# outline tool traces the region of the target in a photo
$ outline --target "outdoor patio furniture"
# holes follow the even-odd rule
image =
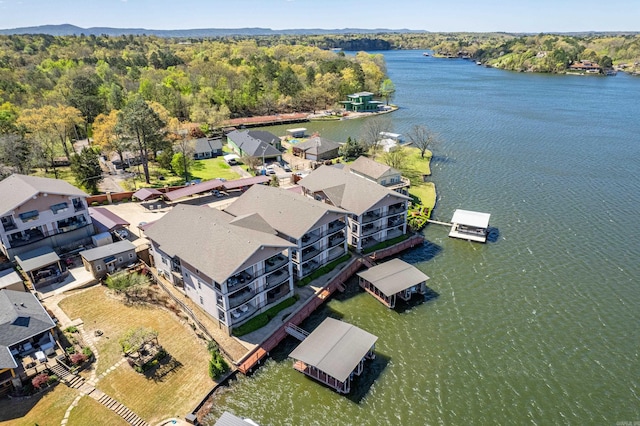
[[[35,353],[35,357],[40,363],[45,362],[46,362],[47,358],[44,352],[43,351],[39,351]]]

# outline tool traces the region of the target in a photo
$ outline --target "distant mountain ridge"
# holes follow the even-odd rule
[[[69,24],[47,25],[6,29],[0,29],[0,35],[45,34],[56,36],[77,35],[106,35],[110,36],[133,35],[153,35],[161,37],[197,37],[249,36],[288,35],[315,35],[338,34],[364,34],[387,33],[425,33],[429,31],[402,29],[367,29],[355,28],[333,29],[297,29],[275,30],[267,28],[215,28],[193,29],[159,30],[139,28],[122,28],[100,27],[83,28]]]

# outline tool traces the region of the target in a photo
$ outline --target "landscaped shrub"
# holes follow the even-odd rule
[[[65,350],[67,354],[71,355],[76,353],[75,347],[73,346],[68,346]]]
[[[49,376],[45,373],[41,373],[34,377],[31,382],[34,388],[39,389],[40,389],[46,384],[47,384],[49,380]]]
[[[214,380],[216,380],[224,375],[229,369],[228,365],[222,355],[216,350],[211,352],[211,358],[209,362],[209,376]]]
[[[94,200],[91,204],[91,206],[96,207],[94,206],[99,206],[100,204],[99,202],[95,201]]]
[[[77,327],[73,326],[69,326],[63,331],[70,333],[77,333],[78,331]]]
[[[117,292],[125,292],[129,289],[138,287],[149,282],[148,278],[142,274],[134,273],[120,273],[109,276],[105,281],[108,288]]]
[[[87,361],[88,357],[83,353],[75,353],[71,355],[71,361],[73,365],[80,365]]]
[[[88,358],[90,358],[93,354],[92,350],[87,346],[85,346],[82,351],[83,354]]]
[[[59,380],[58,376],[54,375],[50,375],[48,379],[47,384],[52,384],[58,381]]]

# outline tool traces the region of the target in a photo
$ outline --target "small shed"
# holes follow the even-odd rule
[[[18,291],[26,291],[23,280],[17,272],[13,269],[8,269],[0,271],[0,290],[4,289]]]
[[[145,201],[149,199],[156,199],[162,197],[163,194],[164,193],[154,188],[142,188],[138,190],[133,194],[133,197],[141,201]]]
[[[92,241],[92,244],[97,247],[104,246],[113,243],[113,239],[112,235],[108,232],[102,232],[91,237]]]
[[[454,213],[451,221],[452,223],[452,227],[448,237],[464,239],[483,243],[486,242],[488,228],[489,226],[490,214],[472,211],[457,209]]]
[[[108,273],[113,273],[118,269],[136,262],[137,258],[135,245],[126,239],[118,242],[98,247],[80,252],[85,269],[90,272],[95,278],[99,279],[103,277]]]
[[[350,392],[350,388],[353,376],[362,374],[365,359],[374,359],[373,353],[377,337],[353,325],[328,317],[291,352],[290,357],[297,361],[293,364],[295,369],[315,379],[341,393],[345,394]]]
[[[397,258],[391,260],[358,273],[359,281],[360,286],[389,308],[394,308],[397,296],[406,301],[407,301],[415,294],[425,295],[426,291],[426,281],[430,278],[417,268]]]

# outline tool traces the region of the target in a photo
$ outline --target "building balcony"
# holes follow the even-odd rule
[[[331,234],[336,232],[345,228],[346,225],[344,221],[338,220],[331,222],[328,227],[328,234]]]
[[[84,216],[80,216],[62,220],[58,221],[57,224],[58,232],[63,233],[75,230],[83,227],[89,224],[87,220],[86,220]]]
[[[404,234],[403,230],[403,226],[398,226],[398,227],[391,229],[390,228],[387,232],[386,240],[392,239],[398,237]]]
[[[243,286],[250,283],[254,279],[252,275],[245,271],[243,271],[227,279],[227,286],[229,290],[234,287],[238,287]]]
[[[266,278],[266,288],[272,288],[283,283],[288,280],[290,276],[289,272],[287,268],[282,268],[270,274]]]
[[[409,179],[404,177],[401,177],[399,182],[395,182],[385,185],[387,188],[398,191],[398,189],[407,188],[411,186],[411,183]]]
[[[335,234],[329,237],[328,246],[330,247],[334,247],[339,244],[345,241],[345,235],[343,231],[343,233]]]
[[[268,273],[280,268],[281,267],[286,264],[287,264],[289,259],[285,256],[281,254],[272,257],[266,260],[265,261],[265,273]]]
[[[303,277],[308,275],[310,274],[321,266],[320,263],[314,260],[309,261],[303,264],[301,269]]]
[[[362,249],[364,249],[375,245],[379,243],[381,241],[377,239],[372,237],[366,237],[362,239],[361,245]]]
[[[249,318],[255,313],[258,308],[250,303],[246,303],[230,311],[231,321],[232,325],[236,325],[245,321]]]
[[[44,232],[41,229],[36,228],[32,229],[26,230],[25,231],[12,234],[8,236],[9,243],[12,248],[28,245],[46,238],[48,233]]]
[[[387,221],[387,227],[392,227],[400,225],[405,223],[405,217],[403,216],[397,216],[395,217],[389,218]]]
[[[228,297],[229,304],[229,308],[232,309],[237,307],[252,299],[256,294],[256,292],[252,286],[248,286],[234,293]]]
[[[361,223],[366,224],[364,223],[369,223],[379,219],[380,217],[380,212],[381,211],[378,210],[374,211],[369,211],[362,215],[362,218]]]
[[[289,294],[290,290],[288,285],[283,284],[267,292],[267,296],[266,303],[268,305],[278,302]]]
[[[7,223],[3,222],[3,224],[2,224],[5,231],[17,230],[17,226],[15,223],[16,222],[9,222]]]
[[[395,204],[388,207],[388,211],[387,215],[390,216],[400,214],[406,211],[406,206],[402,203],[397,203],[399,204]]]
[[[309,260],[318,255],[321,251],[317,248],[315,246],[311,246],[304,249],[302,251],[301,261],[304,262]]]
[[[333,248],[328,251],[327,260],[331,261],[343,255],[347,252],[343,246],[338,246]]]
[[[308,233],[304,235],[301,239],[301,247],[306,247],[318,241],[322,236],[323,235],[319,232],[317,233]]]
[[[372,224],[367,224],[362,227],[362,231],[361,235],[364,236],[375,234],[381,230],[381,226],[375,226]]]

